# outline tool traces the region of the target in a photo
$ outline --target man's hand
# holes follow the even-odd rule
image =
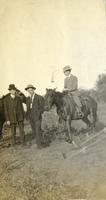
[[[68,90],[63,90],[63,93],[64,95],[68,94]]]
[[[8,123],[6,124],[10,126],[10,121],[5,122]]]

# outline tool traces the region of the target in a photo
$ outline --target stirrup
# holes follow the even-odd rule
[[[82,119],[84,115],[85,114],[81,111],[79,111],[78,114]]]

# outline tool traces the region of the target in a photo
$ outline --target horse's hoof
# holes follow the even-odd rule
[[[74,146],[74,147],[78,148],[78,145],[74,142],[76,141],[72,141],[72,143]]]
[[[72,140],[69,140],[68,143],[72,144]]]
[[[66,139],[66,142],[71,143],[72,143],[72,140],[70,139]]]

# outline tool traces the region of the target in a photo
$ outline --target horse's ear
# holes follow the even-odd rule
[[[48,91],[48,88],[46,88],[46,91]]]
[[[55,90],[53,91],[56,91],[57,87],[53,89]]]

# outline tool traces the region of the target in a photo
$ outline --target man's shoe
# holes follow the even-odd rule
[[[0,140],[3,140],[3,136],[4,135],[0,134]]]
[[[41,145],[37,145],[37,149],[42,149],[44,147]]]
[[[42,146],[42,147],[46,148],[44,147],[47,147],[51,145],[48,143],[43,143]]]

